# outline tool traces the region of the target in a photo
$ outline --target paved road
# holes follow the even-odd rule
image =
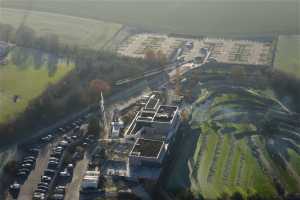
[[[89,162],[86,155],[85,155],[83,159],[77,163],[73,174],[74,174],[71,182],[67,187],[66,193],[65,200],[79,200],[80,195],[79,194],[81,183]]]

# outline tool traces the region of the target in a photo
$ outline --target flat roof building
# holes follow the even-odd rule
[[[168,145],[163,141],[159,140],[146,139],[142,138],[138,138],[129,155],[129,176],[137,178],[150,179],[156,179],[159,177],[163,161],[165,157],[167,150]]]
[[[163,163],[170,150],[170,145],[172,145],[175,139],[175,135],[180,124],[179,106],[161,105],[163,102],[161,92],[154,92],[142,100],[146,102],[140,110],[139,110],[130,124],[127,128],[124,135],[124,144],[122,145],[128,144],[129,148],[126,152],[126,156],[122,154],[122,158],[126,158],[126,171],[124,165],[124,161],[120,157],[115,161],[112,156],[110,156],[111,164],[104,167],[105,174],[113,176],[114,175],[123,176],[132,179],[147,179],[156,180],[159,178],[163,165]],[[110,146],[111,150],[116,151],[116,148]],[[124,152],[125,151],[119,148],[120,152]]]
[[[174,132],[176,132],[178,127],[180,123],[179,108],[176,106],[161,105],[154,111],[148,111],[142,110],[137,113],[134,119],[128,128],[125,134],[125,138],[136,138],[140,137],[153,138],[157,139],[157,136],[168,140],[172,137]]]

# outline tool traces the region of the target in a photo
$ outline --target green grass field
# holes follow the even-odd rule
[[[280,36],[278,42],[277,51],[274,64],[276,68],[291,75],[295,76],[299,78],[300,78],[300,35],[296,35],[294,36]]]
[[[114,23],[110,23],[97,20],[80,18],[81,17],[75,17],[52,13],[41,12],[21,10],[0,8],[0,23],[10,24],[16,28],[23,23],[28,26],[35,30],[37,35],[41,35],[54,34],[58,36],[61,42],[68,44],[91,48],[96,49],[100,49],[106,45],[111,40],[115,33],[116,33],[121,29],[122,25]]]
[[[238,35],[247,36],[275,34],[297,34],[299,31],[299,17],[298,13],[300,5],[295,1],[280,1],[276,0],[262,1],[245,0],[239,1],[231,1],[227,0],[219,1],[212,0],[212,1],[170,0],[166,1],[132,0],[86,1],[80,0],[65,0],[37,1],[3,0],[2,6],[7,7],[50,12],[109,21],[143,28],[154,31],[160,31],[198,35],[208,35],[227,36]]]
[[[42,94],[44,90],[50,83],[54,83],[58,81],[68,73],[75,66],[72,64],[66,64],[64,60],[60,60],[57,66],[57,70],[53,76],[49,76],[49,72],[47,67],[45,63],[38,68],[34,67],[33,62],[30,55],[25,61],[21,67],[13,64],[11,59],[7,65],[0,65],[0,123],[7,121],[7,120],[15,118],[18,114],[24,111],[30,101]],[[19,95],[20,99],[16,102],[13,101],[13,95]]]

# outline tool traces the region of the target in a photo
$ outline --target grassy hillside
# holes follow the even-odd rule
[[[5,121],[16,117],[20,113],[24,111],[30,101],[42,94],[44,90],[50,83],[54,83],[58,81],[68,73],[75,66],[72,64],[68,64],[63,60],[57,58],[55,66],[50,66],[47,53],[43,55],[43,60],[38,66],[34,61],[33,52],[30,52],[30,50],[24,50],[19,48],[15,48],[9,55],[10,58],[8,64],[4,65],[0,65],[0,123],[5,122]],[[22,60],[14,61],[15,57],[22,58]],[[18,100],[14,102],[14,97],[16,95],[18,96]]]
[[[278,42],[277,50],[275,60],[275,67],[280,70],[289,74],[297,77],[300,78],[300,35],[295,35],[293,36],[280,36]]]
[[[111,40],[115,33],[116,33],[120,30],[122,26],[120,24],[103,22],[98,20],[88,19],[63,15],[52,13],[41,12],[22,10],[0,8],[0,23],[10,24],[16,28],[22,24],[24,24],[29,27],[35,30],[36,34],[40,35],[53,34],[57,35],[63,43],[96,49],[102,48],[105,44]]]
[[[72,0],[30,1],[21,0],[3,0],[2,6],[7,7],[52,12],[76,16],[110,21],[118,23],[140,27],[156,31],[161,31],[199,35],[203,34],[224,36],[229,35],[248,35],[283,34],[294,34],[299,33],[299,17],[298,13],[300,6],[296,0],[288,1],[283,1],[273,0],[260,2],[251,0],[235,1],[224,0],[222,1],[206,1],[202,0],[196,1],[192,1],[188,0],[184,1],[178,0],[160,1],[116,0],[105,1],[99,0],[94,1]]]

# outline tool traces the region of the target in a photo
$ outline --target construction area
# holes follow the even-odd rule
[[[141,34],[137,34],[130,37],[122,43],[120,45],[117,51],[120,55],[134,57],[145,58],[148,51],[150,50],[155,53],[160,52],[172,61],[180,60],[188,62],[203,58],[209,52],[209,61],[215,61],[221,63],[243,64],[252,65],[271,65],[272,59],[272,42],[261,42],[250,40],[236,40],[217,38],[205,38],[197,39],[191,38],[173,37],[166,35],[143,33]]]

